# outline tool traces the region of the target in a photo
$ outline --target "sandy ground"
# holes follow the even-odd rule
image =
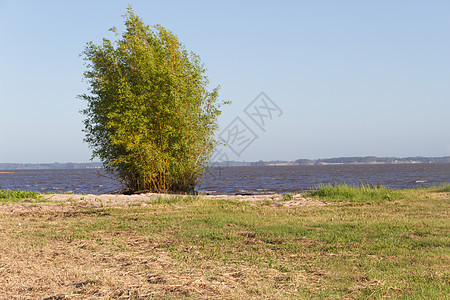
[[[137,195],[119,195],[107,194],[97,195],[89,194],[85,195],[73,194],[52,194],[42,195],[41,201],[37,201],[30,199],[25,199],[25,202],[19,203],[5,203],[0,206],[0,213],[7,214],[17,214],[35,212],[49,212],[53,211],[66,212],[89,208],[97,209],[115,207],[144,206],[151,205],[151,201],[161,197],[187,197],[189,196],[177,195],[148,193]],[[320,200],[304,197],[300,194],[293,195],[291,200],[283,200],[284,194],[271,194],[267,195],[240,195],[236,196],[224,195],[202,195],[201,197],[212,200],[220,200],[247,201],[256,205],[260,204],[271,205],[278,207],[318,206],[331,205],[336,203],[328,203]]]

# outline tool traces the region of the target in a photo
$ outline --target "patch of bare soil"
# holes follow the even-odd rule
[[[94,195],[90,194],[86,195],[70,194],[53,194],[43,195],[42,198],[45,202],[34,201],[27,199],[22,203],[5,203],[0,206],[0,213],[7,214],[19,214],[34,213],[57,212],[71,212],[86,209],[98,209],[116,207],[145,206],[153,200],[162,197],[166,198],[177,197],[187,197],[189,196],[166,194],[147,193],[138,195],[116,195],[110,194]],[[300,194],[293,195],[292,200],[284,200],[284,194],[270,194],[268,195],[233,196],[227,195],[202,195],[203,198],[214,200],[246,201],[255,204],[272,205],[276,207],[322,206],[335,204],[311,198],[304,197]]]
[[[443,199],[450,199],[450,193],[446,192],[430,192],[429,195],[430,199],[432,196],[432,198]]]

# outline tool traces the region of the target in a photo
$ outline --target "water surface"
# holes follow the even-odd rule
[[[243,192],[248,192],[257,194],[283,192],[300,192],[320,184],[331,184],[344,183],[352,185],[358,185],[362,183],[377,185],[381,184],[387,187],[395,189],[413,188],[423,186],[440,185],[444,183],[450,183],[450,164],[405,164],[329,165],[297,166],[220,167],[209,168],[203,179],[199,183],[196,189],[212,194],[233,194]],[[111,177],[101,169],[71,169],[69,170],[24,170],[0,172],[0,189],[19,189],[43,192],[65,192],[72,191],[76,193],[89,193],[98,194],[115,192],[123,188],[120,183],[104,176]]]

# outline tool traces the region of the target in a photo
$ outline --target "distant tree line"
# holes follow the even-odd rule
[[[390,157],[383,157],[368,156],[364,157],[343,157],[323,159],[312,160],[306,159],[300,159],[293,161],[300,165],[306,165],[329,164],[354,164],[358,163],[362,164],[381,163],[389,164],[402,163],[450,163],[450,156],[442,157],[408,157],[404,158]]]
[[[88,163],[74,163],[70,162],[66,163],[60,163],[54,162],[56,163],[0,163],[0,170],[25,170],[48,169],[82,169],[99,168],[103,167],[101,163],[94,162]]]
[[[283,161],[279,160],[273,161],[264,161],[262,160],[254,162],[236,161],[228,161],[217,163],[212,163],[211,166],[262,166],[282,164],[309,165],[332,164],[358,164],[383,163],[387,164],[404,163],[450,163],[450,156],[440,157],[409,157],[403,158],[366,156],[368,157],[344,157],[321,159],[314,160],[308,159],[298,159],[294,161]],[[39,164],[25,163],[0,163],[0,170],[17,170],[50,169],[78,169],[101,168],[103,164],[98,162],[84,163],[56,163],[43,163]]]
[[[211,166],[257,166],[280,165],[309,165],[332,164],[363,164],[382,163],[386,164],[405,163],[450,163],[450,156],[440,157],[407,157],[403,158],[391,157],[383,157],[368,156],[364,157],[342,157],[322,159],[299,159],[292,161],[284,161],[280,160],[270,161],[265,161],[261,160],[254,162],[231,161],[219,162],[213,162]]]

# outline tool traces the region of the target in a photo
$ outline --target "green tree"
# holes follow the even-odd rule
[[[204,74],[206,70],[197,55],[192,52],[188,53],[175,35],[160,25],[149,27],[129,8],[124,16],[126,29],[124,33],[120,33],[114,27],[109,30],[116,34],[117,39],[113,42],[104,37],[102,45],[96,45],[92,42],[88,43],[83,53],[88,70],[83,74],[89,85],[89,94],[83,94],[78,96],[87,101],[87,108],[81,111],[86,117],[84,123],[86,136],[85,140],[93,150],[93,157],[99,157],[107,171],[115,175],[130,191],[177,192],[185,192],[192,191],[211,156],[215,142],[214,133],[217,129],[217,119],[220,114],[218,98],[218,86],[210,92],[207,89],[209,82]]]

